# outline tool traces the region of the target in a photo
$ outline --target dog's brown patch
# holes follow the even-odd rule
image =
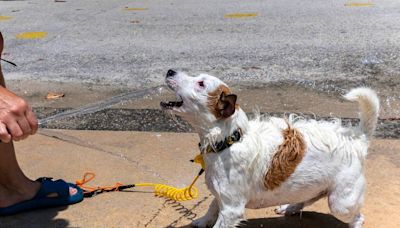
[[[238,109],[239,105],[235,103],[236,101],[236,95],[232,94],[230,89],[226,86],[225,85],[221,85],[214,91],[209,93],[208,96],[208,107],[210,111],[217,119],[221,119],[226,118],[233,114],[235,110],[227,110],[230,109]],[[223,99],[230,96],[234,96],[234,102],[230,99]]]
[[[296,167],[301,161],[304,156],[306,150],[306,146],[302,135],[297,129],[293,128],[288,124],[288,128],[284,129],[283,132],[284,141],[278,148],[278,150],[273,157],[268,170],[265,176],[264,185],[268,190],[272,190],[278,187],[294,172]]]

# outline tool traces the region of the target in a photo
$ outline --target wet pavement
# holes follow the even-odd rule
[[[242,1],[219,1],[205,0],[200,3],[196,0],[180,1],[172,0],[160,1],[130,1],[126,0],[38,1],[27,0],[23,1],[0,1],[0,26],[6,41],[4,58],[16,62],[18,68],[5,63],[3,67],[8,80],[31,80],[47,82],[71,82],[136,89],[160,85],[167,69],[176,68],[188,71],[194,75],[200,72],[205,72],[221,77],[224,81],[255,84],[287,81],[301,83],[321,88],[334,86],[338,89],[347,89],[348,81],[358,84],[368,84],[372,80],[398,83],[400,43],[400,25],[399,0],[380,1],[365,5],[350,5],[358,1],[342,0],[328,3],[324,0],[316,0],[306,3],[300,0],[274,0],[266,2],[262,0]],[[36,39],[26,39],[25,32],[42,32]]]
[[[159,107],[160,101],[175,100],[175,95],[164,86],[135,91],[115,91],[111,93],[104,93],[104,88],[88,90],[76,89],[72,91],[65,90],[69,87],[63,84],[64,88],[59,85],[60,91],[67,95],[62,98],[50,101],[45,99],[46,91],[26,92],[24,96],[34,108],[35,112],[42,123],[41,127],[57,129],[93,130],[151,131],[156,132],[192,132],[192,128],[182,119],[167,112],[163,112]],[[266,115],[282,117],[291,113],[296,113],[305,117],[328,120],[334,118],[341,118],[344,125],[358,125],[358,105],[344,100],[339,92],[323,92],[304,87],[296,84],[283,83],[260,86],[232,86],[232,91],[238,95],[238,102],[251,118],[254,112],[260,112]],[[380,94],[382,105],[377,130],[375,136],[379,138],[400,138],[400,120],[399,109],[392,108],[399,105],[398,101],[392,102],[390,109],[384,101],[384,96]],[[14,88],[19,92],[22,88]],[[90,96],[84,96],[86,92]],[[113,93],[118,95],[112,96]]]
[[[185,121],[179,117],[170,115],[170,114],[160,110],[150,109],[107,109],[93,113],[65,118],[48,122],[40,127],[53,129],[86,130],[102,130],[125,131],[139,131],[162,132],[194,132],[192,127]],[[396,119],[380,119],[374,136],[378,138],[385,138],[400,139],[400,120]],[[62,109],[41,108],[34,111],[41,117],[51,116],[56,114],[65,112],[70,110]],[[355,118],[341,118],[343,126],[355,126],[359,124],[359,119]],[[323,117],[309,114],[297,113],[306,118],[321,120],[330,120],[334,117]],[[280,117],[288,116],[288,113],[261,113],[262,115]],[[247,113],[251,119],[254,113]]]

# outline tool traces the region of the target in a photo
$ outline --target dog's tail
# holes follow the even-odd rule
[[[360,121],[361,121],[359,126],[361,131],[368,137],[372,136],[375,130],[377,124],[377,120],[379,112],[379,99],[377,95],[374,90],[367,88],[361,87],[359,88],[355,88],[349,91],[344,97],[346,99],[350,101],[356,101],[359,103],[360,115]]]

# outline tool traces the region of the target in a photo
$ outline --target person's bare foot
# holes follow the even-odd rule
[[[0,184],[0,208],[8,207],[9,206],[28,200],[32,199],[37,193],[42,185],[39,182],[35,181],[31,181],[26,183],[25,183],[23,187],[19,187],[5,186]],[[75,195],[78,191],[76,188],[70,187],[69,189],[69,193],[71,196]]]

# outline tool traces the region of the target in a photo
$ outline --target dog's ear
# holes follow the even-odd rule
[[[226,95],[224,92],[222,92],[218,104],[220,112],[222,118],[227,118],[234,114],[236,105],[237,95],[233,94]]]

